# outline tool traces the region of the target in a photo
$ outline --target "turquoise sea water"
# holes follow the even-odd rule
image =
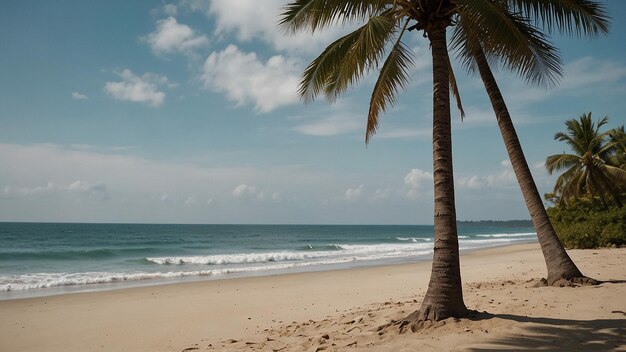
[[[272,274],[297,271],[323,270],[364,265],[381,264],[432,259],[433,226],[424,225],[404,226],[266,225],[183,225],[135,224],[20,223],[0,223],[0,299],[53,294],[64,292],[107,289],[128,285],[140,285],[172,281]],[[460,250],[478,249],[494,246],[536,241],[534,229],[527,227],[464,226],[459,226]]]

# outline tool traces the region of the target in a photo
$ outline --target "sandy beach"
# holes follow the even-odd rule
[[[603,281],[600,286],[578,287],[533,287],[535,281],[545,274],[544,263],[538,244],[525,244],[483,250],[464,254],[461,260],[465,300],[467,308],[488,312],[471,319],[449,319],[423,330],[400,334],[396,326],[379,329],[381,325],[400,319],[419,307],[430,275],[430,262],[330,271],[185,283],[4,301],[0,301],[0,351],[185,351],[201,350],[308,351],[364,350],[387,351],[436,351],[533,350],[626,351],[626,249],[573,250],[569,252],[584,274]]]

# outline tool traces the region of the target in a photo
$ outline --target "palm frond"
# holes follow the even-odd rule
[[[562,193],[562,189],[575,177],[579,175],[582,171],[580,170],[582,170],[580,166],[573,166],[565,172],[558,177],[555,183],[554,190],[555,193]]]
[[[366,132],[366,145],[378,128],[379,118],[380,112],[384,112],[388,105],[393,105],[396,101],[396,95],[399,89],[405,87],[408,82],[410,70],[413,66],[413,61],[410,49],[403,44],[401,40],[406,28],[408,21],[407,21],[390,51],[388,56],[380,70],[379,74],[371,95]]]
[[[324,89],[326,97],[333,102],[341,93],[354,84],[370,69],[378,66],[379,62],[383,57],[387,45],[399,29],[396,17],[391,10],[387,10],[377,16],[371,17],[365,25],[360,28],[358,36],[346,54],[340,65],[336,67],[334,74],[330,76]]]
[[[332,43],[315,59],[309,65],[303,73],[298,92],[300,97],[306,102],[311,102],[320,92],[324,92],[331,100],[360,78],[369,69],[376,65],[384,53],[386,43],[396,30],[395,20],[390,12],[386,11],[382,15],[372,17],[367,23],[354,31],[338,39]]]
[[[609,181],[619,187],[619,188],[626,189],[626,170],[621,169],[621,168],[610,165],[605,164],[603,170],[608,177]]]
[[[463,28],[453,32],[451,47],[461,59],[467,68],[472,61],[473,51],[472,47],[479,44],[487,57],[492,61],[497,61],[530,83],[547,86],[555,84],[562,75],[561,60],[558,51],[538,28],[532,25],[529,19],[510,11],[503,1],[481,0],[466,0],[459,3],[458,8],[460,18],[458,26]]]
[[[573,138],[569,135],[565,133],[561,132],[557,132],[554,136],[554,140],[560,141],[564,142],[570,146],[570,149],[577,153],[577,154],[582,155],[585,153],[586,149],[585,143],[576,138]]]
[[[598,34],[606,34],[610,28],[610,19],[603,5],[597,1],[585,0],[509,0],[514,9],[520,11],[527,16],[532,18],[541,23],[551,32],[555,29],[566,34],[580,36],[594,36]]]
[[[569,199],[578,197],[584,187],[585,175],[585,171],[577,168],[573,168],[559,177],[557,181],[561,180],[561,182],[558,189],[555,185],[555,193],[560,193],[561,202],[562,201],[567,203]]]
[[[570,168],[578,164],[580,159],[578,156],[570,154],[558,154],[552,155],[547,157],[545,164],[547,170],[549,175],[552,175],[553,172],[565,169]]]
[[[457,107],[461,115],[461,120],[463,121],[465,114],[462,104],[460,93],[452,65],[448,55],[448,62],[449,78],[451,90],[454,97],[456,101]]]
[[[393,0],[362,0],[358,1],[342,0],[293,0],[284,7],[278,25],[288,32],[296,32],[302,30],[307,30],[314,32],[319,29],[327,27],[336,23],[346,23],[361,22],[372,16],[377,15],[392,4]]]

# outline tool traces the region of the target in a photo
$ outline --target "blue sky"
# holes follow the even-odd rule
[[[366,112],[374,75],[367,76],[332,105],[322,98],[307,106],[297,99],[295,90],[302,70],[330,41],[350,28],[336,28],[314,35],[286,36],[276,28],[277,16],[286,1],[218,0],[181,0],[177,1],[4,1],[0,20],[0,221],[74,221],[97,222],[410,224],[432,224],[431,65],[427,41],[418,33],[411,33],[405,42],[414,50],[416,64],[410,86],[401,95],[397,104],[383,116],[379,131],[366,148],[364,141]],[[563,57],[565,77],[555,89],[528,87],[506,71],[496,73],[541,193],[550,191],[554,180],[542,166],[545,156],[567,150],[552,138],[566,120],[592,110],[595,117],[609,115],[611,128],[626,123],[626,2],[615,0],[602,1],[613,19],[610,35],[591,40],[553,37]],[[529,218],[480,80],[455,67],[467,116],[463,122],[453,109],[453,129],[457,216],[461,220]]]

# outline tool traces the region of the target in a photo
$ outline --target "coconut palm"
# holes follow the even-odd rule
[[[434,245],[433,264],[430,282],[420,310],[410,316],[410,320],[437,320],[452,316],[461,316],[467,313],[462,296],[452,168],[449,88],[456,92],[455,80],[451,70],[446,41],[446,28],[462,18],[465,29],[490,40],[482,43],[489,53],[532,63],[528,55],[537,52],[547,60],[541,65],[528,65],[525,72],[541,73],[545,66],[550,67],[555,65],[550,46],[523,17],[508,10],[503,1],[483,0],[386,0],[295,0],[286,6],[280,23],[290,31],[307,30],[314,31],[338,23],[363,23],[360,27],[330,44],[305,70],[299,89],[300,96],[307,102],[324,93],[331,101],[371,70],[379,68],[379,74],[371,95],[366,134],[366,144],[378,127],[380,113],[393,103],[398,92],[408,82],[412,63],[412,54],[402,42],[403,35],[413,30],[423,31],[431,46],[433,69],[433,165],[435,205],[434,214]],[[511,54],[519,51],[517,43],[509,44],[516,41],[524,41],[533,49],[517,56]]]
[[[464,40],[480,38],[480,48],[485,54],[503,59],[508,66],[534,81],[541,81],[545,78],[552,79],[555,72],[560,73],[558,55],[537,28],[532,25],[521,11],[513,11],[513,4],[528,5],[527,12],[544,21],[549,26],[566,27],[575,22],[587,26],[586,20],[565,5],[567,17],[559,13],[560,5],[567,0],[419,0],[295,0],[286,6],[280,24],[291,31],[308,30],[312,32],[337,23],[364,23],[360,28],[330,44],[305,70],[299,89],[300,96],[308,103],[321,93],[332,101],[369,71],[379,67],[379,74],[371,96],[366,133],[366,144],[377,130],[380,113],[395,102],[396,94],[408,83],[413,55],[402,42],[403,35],[413,30],[421,30],[430,42],[433,64],[433,145],[435,196],[435,241],[431,279],[421,309],[410,316],[414,320],[436,320],[465,314],[467,310],[463,302],[460,276],[451,156],[450,115],[449,101],[450,87],[457,98],[457,105],[462,109],[450,63],[446,43],[446,27],[462,21]],[[548,265],[562,265],[557,261],[546,256]],[[558,241],[561,251],[557,256],[567,255]],[[558,14],[553,17],[546,16],[554,11]],[[568,0],[577,4],[585,0]]]
[[[450,0],[394,1],[361,0],[356,1],[322,0],[295,0],[285,7],[281,22],[283,26],[294,31],[307,29],[315,31],[338,22],[365,22],[359,28],[331,43],[305,70],[300,86],[299,94],[306,101],[310,101],[322,92],[332,100],[370,70],[382,63],[371,97],[366,136],[366,142],[377,128],[379,113],[395,102],[396,92],[407,84],[412,64],[411,52],[402,42],[402,36],[410,30],[421,29],[430,42],[433,66],[433,171],[435,200],[434,211],[434,251],[432,273],[428,289],[420,310],[419,320],[438,320],[453,316],[464,316],[468,311],[463,300],[461,282],[453,178],[450,111],[450,68],[446,38],[446,28],[451,25],[456,9],[455,4]]]
[[[582,274],[568,255],[558,238],[547,214],[527,163],[508,110],[492,72],[481,40],[490,39],[472,33],[464,25],[462,17],[460,23],[455,29],[453,44],[464,64],[471,70],[478,71],[488,94],[515,174],[534,225],[545,260],[548,273],[547,284],[563,284],[562,280],[580,283],[597,283]],[[542,23],[550,30],[554,27],[562,32],[577,35],[591,35],[608,32],[608,20],[602,6],[593,1],[583,0],[512,0],[500,2],[499,6],[510,6],[513,10]],[[522,41],[517,51],[510,51],[506,56],[498,52],[489,53],[494,62],[499,58],[507,68],[514,70],[529,82],[539,84],[552,84],[561,73],[560,64],[553,47],[546,42],[544,47],[536,49]],[[526,34],[527,37],[540,36],[535,42],[542,43],[541,35],[530,27]],[[498,6],[497,1],[491,6]]]
[[[606,162],[614,152],[615,143],[610,143],[609,135],[611,131],[600,132],[600,128],[609,122],[607,116],[594,123],[590,113],[581,115],[578,119],[571,119],[566,121],[567,132],[556,132],[554,139],[568,144],[573,154],[564,153],[548,156],[545,164],[549,174],[559,171],[564,171],[556,180],[554,192],[560,196],[561,202],[567,203],[574,199],[582,196],[599,197],[605,204],[612,200],[619,208],[623,206],[621,192],[626,189],[626,171],[621,169]]]

